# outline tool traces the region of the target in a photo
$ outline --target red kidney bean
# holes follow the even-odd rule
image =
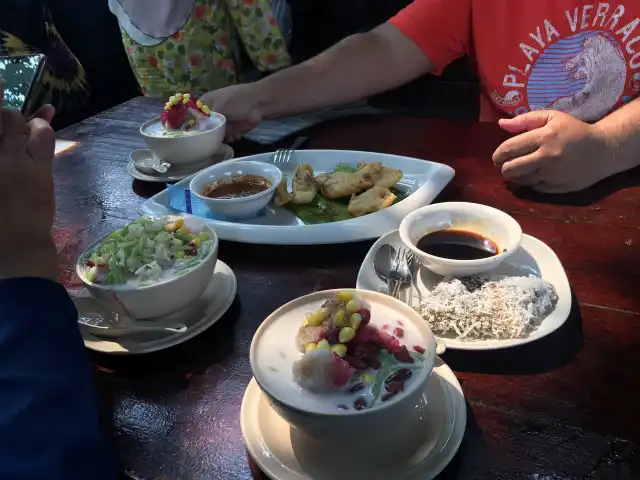
[[[396,327],[393,331],[394,335],[399,338],[403,338],[404,336],[404,331],[402,328],[398,327]]]
[[[420,354],[424,354],[425,352],[425,348],[419,345],[415,345],[414,347],[413,345],[413,350]]]
[[[364,410],[362,409],[366,408],[366,402],[363,398],[359,398],[355,400],[354,404],[354,408],[357,410]]]
[[[95,265],[95,264],[91,259],[87,259],[85,262],[85,265],[88,267],[94,267]]]
[[[364,389],[364,384],[361,382],[359,382],[350,387],[348,391],[352,393],[355,393],[363,389]]]
[[[400,362],[407,363],[414,363],[414,360],[409,353],[406,347],[406,346],[403,345],[399,350],[394,352],[393,354],[396,359]]]
[[[388,384],[396,382],[404,382],[412,376],[412,371],[408,369],[404,368],[396,371],[392,374],[385,380],[385,384]]]
[[[369,310],[367,309],[360,309],[358,313],[362,316],[362,324],[366,324],[365,325],[369,323],[371,316],[371,314]]]

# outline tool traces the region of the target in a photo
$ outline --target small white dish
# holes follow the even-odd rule
[[[158,172],[146,173],[139,170],[134,163],[130,160],[127,165],[127,173],[133,178],[141,181],[157,183],[170,183],[180,181],[207,167],[232,159],[234,156],[234,152],[233,148],[226,144],[222,144],[218,151],[201,163],[184,167],[178,167],[174,165],[164,174]],[[143,153],[149,158],[154,157],[150,150],[136,150]]]
[[[436,336],[436,341],[445,345],[447,349],[470,350],[494,350],[522,345],[539,339],[552,333],[565,323],[571,310],[572,298],[568,278],[560,261],[551,248],[536,238],[523,234],[519,249],[487,276],[491,279],[497,279],[506,276],[520,276],[537,275],[553,285],[558,296],[558,301],[553,311],[542,323],[538,329],[525,338],[502,340],[461,340]],[[398,249],[402,244],[398,231],[393,231],[376,241],[365,257],[358,274],[356,288],[387,293],[386,285],[375,272],[373,265],[373,258],[378,248],[384,244],[389,244]],[[418,305],[422,295],[443,278],[425,268],[421,268],[413,292],[412,304]],[[404,300],[409,301],[406,297],[410,290],[404,292]]]
[[[103,243],[111,233],[99,239],[90,245],[78,258],[76,262],[76,273],[89,292],[109,310],[129,316],[138,320],[144,320],[167,316],[183,309],[203,292],[209,282],[211,274],[217,261],[219,241],[216,232],[208,225],[190,218],[185,218],[185,226],[192,232],[203,232],[207,233],[211,242],[210,252],[196,266],[189,270],[185,270],[179,275],[174,275],[168,278],[163,278],[149,285],[127,284],[110,285],[89,281],[86,276],[87,268],[85,262],[91,252]],[[165,218],[169,222],[181,217],[173,217],[169,216]]]
[[[453,459],[462,441],[466,427],[467,415],[464,395],[459,383],[451,369],[439,357],[417,408],[423,415],[417,415],[410,442],[407,438],[397,438],[393,452],[376,449],[359,448],[359,442],[350,443],[346,451],[339,428],[334,442],[320,442],[291,427],[272,409],[267,398],[252,378],[244,395],[240,413],[241,429],[249,453],[261,470],[274,480],[351,480],[356,479],[379,480],[430,480],[436,477]],[[376,438],[370,440],[375,444]]]
[[[201,163],[220,149],[225,136],[226,128],[226,118],[221,114],[214,112],[210,115],[213,127],[206,130],[194,132],[180,136],[164,136],[149,134],[149,127],[162,122],[159,116],[146,122],[140,127],[139,131],[143,138],[147,147],[155,156],[176,166],[187,166]]]
[[[249,218],[255,215],[267,206],[273,197],[278,186],[281,182],[283,177],[282,171],[275,165],[263,162],[249,161],[242,161],[238,162],[229,162],[209,167],[196,174],[189,184],[189,188],[194,196],[200,199],[209,209],[213,214],[236,219]],[[226,179],[236,175],[253,175],[260,176],[268,180],[271,184],[269,188],[256,194],[244,197],[230,198],[211,198],[201,195],[206,186],[212,182]]]
[[[171,164],[154,156],[150,150],[142,149],[138,150],[135,150],[130,153],[129,158],[136,168],[139,171],[146,174],[165,174],[171,166]]]
[[[326,301],[333,298],[342,289],[316,292],[298,298],[284,305],[275,311],[261,323],[252,340],[249,357],[254,378],[279,414],[288,422],[316,438],[332,440],[338,432],[343,441],[355,441],[362,437],[369,438],[378,437],[378,446],[382,448],[386,443],[385,432],[392,430],[396,432],[407,432],[412,429],[411,412],[419,399],[434,365],[436,354],[436,343],[429,327],[416,312],[401,301],[373,291],[353,290],[356,296],[369,304],[371,312],[371,324],[380,328],[383,324],[394,321],[404,324],[404,328],[415,333],[405,335],[417,343],[406,345],[409,350],[416,344],[424,348],[422,368],[413,374],[411,384],[399,394],[387,401],[361,410],[352,409],[338,410],[320,394],[314,395],[302,391],[293,378],[291,365],[302,356],[295,346],[296,334],[307,312],[315,311]]]
[[[99,352],[118,355],[124,355],[143,354],[166,349],[184,342],[203,332],[218,321],[226,312],[232,304],[236,295],[237,285],[235,274],[227,264],[218,260],[209,284],[201,296],[196,299],[185,309],[172,315],[155,320],[158,324],[179,322],[188,326],[185,333],[141,333],[127,337],[107,339],[94,336],[79,322],[79,328],[87,348]],[[80,290],[73,298],[79,317],[91,322],[101,322],[115,324],[122,319],[115,313],[107,309],[90,295],[86,290]]]
[[[492,207],[479,204],[463,202],[446,202],[426,206],[413,211],[402,220],[399,227],[399,235],[405,246],[411,250],[422,264],[432,271],[443,276],[461,277],[475,275],[489,272],[497,267],[517,250],[522,238],[522,231],[518,222],[506,213]],[[438,257],[424,252],[416,247],[417,242],[424,236],[435,231],[450,229],[468,230],[488,238],[498,246],[498,254],[488,258],[473,260],[460,260]]]

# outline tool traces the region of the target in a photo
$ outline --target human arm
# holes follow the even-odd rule
[[[501,167],[505,179],[547,193],[565,193],[584,189],[610,176],[640,165],[640,99],[636,99],[594,124],[589,124],[563,112],[549,110],[529,113],[511,119],[499,121],[502,128],[510,132],[519,134],[500,145],[493,156],[494,162]]]
[[[112,457],[98,424],[92,380],[77,324],[77,313],[64,288],[56,282],[58,277],[57,256],[51,235],[54,206],[52,171],[55,139],[49,123],[53,115],[52,107],[45,107],[28,123],[17,110],[0,108],[0,199],[5,208],[0,209],[0,223],[7,234],[0,236],[0,386],[0,478],[34,480],[59,478],[70,479],[112,479],[115,475]],[[0,79],[0,105],[5,90]]]
[[[253,129],[262,119],[280,117],[318,108],[340,104],[362,98],[407,82],[432,70],[431,63],[417,45],[391,24],[384,24],[369,32],[350,36],[324,52],[301,64],[280,71],[257,82],[232,86],[207,93],[200,98],[215,111],[222,113],[227,117],[228,139],[238,138],[241,133]]]
[[[61,479],[76,480],[111,480],[116,477],[112,455],[98,423],[97,408],[93,384],[82,341],[77,326],[77,312],[63,287],[50,279],[25,277],[0,280],[0,384],[2,388],[0,401],[0,479],[37,480]]]

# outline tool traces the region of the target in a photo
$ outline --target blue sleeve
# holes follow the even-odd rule
[[[115,466],[111,451],[98,423],[98,414],[93,382],[82,339],[77,324],[77,312],[73,303],[62,286],[50,280],[31,278],[0,280],[0,477],[4,480],[50,480],[54,479],[77,480],[115,480]]]

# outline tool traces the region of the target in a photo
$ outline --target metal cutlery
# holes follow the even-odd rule
[[[390,278],[396,282],[394,291],[390,292],[391,296],[395,298],[398,298],[401,288],[406,285],[412,283],[411,265],[413,261],[413,253],[403,246],[399,250],[392,263],[392,266],[390,274]]]
[[[292,158],[294,151],[300,147],[304,143],[308,140],[308,137],[298,137],[294,142],[290,148],[280,149],[276,150],[274,154],[273,161],[274,164],[280,167],[287,166],[290,162]]]

